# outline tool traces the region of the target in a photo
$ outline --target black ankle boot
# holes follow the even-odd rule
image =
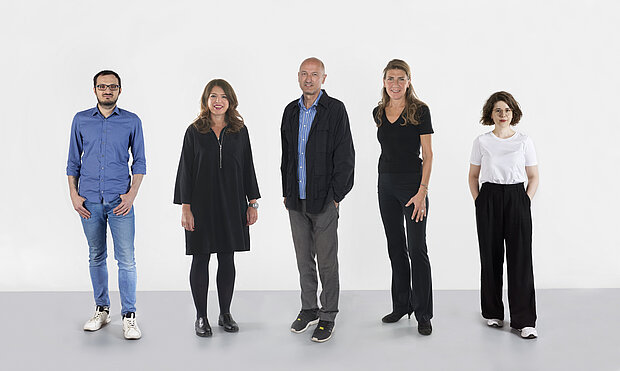
[[[220,314],[218,321],[218,326],[223,326],[225,331],[228,332],[235,332],[239,331],[239,328],[237,324],[232,317],[230,313],[223,313],[225,314]]]
[[[196,320],[195,325],[195,331],[197,336],[204,337],[208,337],[212,336],[212,330],[207,319],[204,317],[200,317]]]

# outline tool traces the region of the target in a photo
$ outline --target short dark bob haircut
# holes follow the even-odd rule
[[[522,116],[522,112],[518,103],[510,93],[504,91],[500,91],[492,94],[487,100],[483,107],[482,114],[480,121],[481,125],[487,125],[491,126],[495,124],[492,119],[492,113],[494,106],[497,102],[503,101],[509,106],[512,111],[513,115],[510,124],[512,126],[517,125],[520,120]]]
[[[121,79],[119,75],[115,72],[111,70],[102,70],[95,75],[93,79],[94,87],[96,87],[97,83],[97,78],[101,76],[112,75],[116,77],[118,81],[118,85],[121,86]]]

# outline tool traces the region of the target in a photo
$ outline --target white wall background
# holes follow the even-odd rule
[[[91,77],[102,68],[120,72],[124,87],[118,105],[137,113],[144,122],[148,172],[136,202],[137,227],[136,248],[140,290],[186,290],[190,258],[185,255],[179,207],[172,204],[173,185],[184,130],[198,112],[200,93],[210,78],[226,78],[236,90],[251,136],[262,199],[259,221],[252,229],[252,252],[237,255],[237,289],[298,289],[298,280],[287,215],[281,203],[279,163],[279,124],[284,106],[301,94],[295,78],[300,61],[309,56],[319,56],[327,66],[326,91],[347,104],[357,153],[355,187],[342,204],[340,223],[341,288],[346,289],[389,289],[390,271],[376,197],[378,146],[371,110],[379,99],[382,69],[391,58],[404,58],[413,67],[413,84],[420,97],[431,107],[435,156],[430,188],[428,239],[435,289],[477,289],[480,276],[473,206],[467,187],[468,160],[473,137],[489,129],[477,124],[483,102],[494,90],[510,90],[523,107],[524,117],[517,128],[531,136],[537,146],[541,183],[533,203],[535,276],[538,288],[620,287],[619,201],[617,196],[620,157],[618,115],[620,48],[619,3],[615,1],[533,1],[515,2],[479,1],[315,1],[302,3],[289,1],[61,1],[25,0],[0,3],[1,86],[0,91],[0,195],[0,291],[90,290],[86,245],[79,219],[70,204],[65,173],[70,123],[75,112],[95,105]],[[111,273],[111,288],[116,287],[115,273]],[[109,258],[110,269],[115,272],[115,262]]]

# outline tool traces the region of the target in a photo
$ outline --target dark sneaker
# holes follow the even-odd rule
[[[335,326],[335,322],[331,321],[326,321],[322,320],[318,323],[317,327],[313,333],[312,337],[312,341],[319,342],[324,342],[330,339],[332,335]]]
[[[296,319],[291,326],[291,331],[295,333],[301,333],[307,330],[311,326],[316,324],[319,322],[318,309],[311,309],[307,310],[301,310]]]
[[[422,335],[428,336],[429,335],[432,333],[432,326],[430,321],[426,321],[428,322],[419,322],[418,325],[418,332]]]

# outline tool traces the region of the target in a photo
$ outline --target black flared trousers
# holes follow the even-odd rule
[[[481,305],[483,318],[504,320],[504,308],[502,300],[504,249],[504,240],[508,280],[508,297],[511,327],[518,329],[525,327],[535,327],[536,315],[535,293],[532,260],[532,224],[529,197],[525,191],[523,183],[506,185],[490,183],[484,183],[475,201],[477,227],[481,266]]]
[[[420,186],[421,174],[415,173],[396,174],[392,173],[379,173],[378,189],[379,206],[387,241],[388,253],[391,262],[392,274],[392,283],[391,288],[393,307],[393,311],[399,313],[409,313],[414,312],[416,319],[420,322],[428,322],[433,316],[432,286],[430,261],[427,253],[426,236],[426,218],[419,222],[410,219],[414,209],[413,205],[405,207],[410,198],[416,194]],[[429,206],[427,197],[426,204],[427,215]]]

